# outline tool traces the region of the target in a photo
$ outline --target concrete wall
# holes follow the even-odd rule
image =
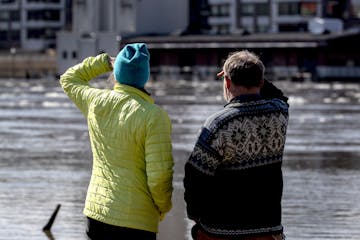
[[[136,9],[136,33],[141,34],[152,33],[161,34],[172,33],[186,29],[188,22],[188,18],[189,12],[188,7],[188,1],[170,0],[165,1],[161,0],[148,0],[146,1],[138,1]]]
[[[102,33],[91,35],[88,37],[83,37],[78,34],[71,32],[59,32],[57,36],[57,71],[58,75],[62,74],[66,69],[80,62],[84,59],[89,56],[95,56],[103,52],[106,52],[113,56],[117,56],[118,48],[117,34],[113,33]]]
[[[78,48],[77,39],[75,35],[69,32],[59,32],[57,35],[57,54],[56,58],[57,62],[57,72],[59,75],[61,74],[69,67],[76,64],[78,61],[78,56],[74,56],[78,54]]]

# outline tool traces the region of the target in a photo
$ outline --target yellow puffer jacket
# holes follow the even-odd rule
[[[108,61],[109,57],[106,53],[93,57],[89,57],[81,63],[70,68],[61,76],[60,83],[65,92],[81,111],[87,119],[93,158],[93,165],[92,174],[87,194],[84,212],[85,215],[94,219],[108,224],[154,232],[158,232],[158,222],[171,207],[173,165],[171,141],[171,123],[167,113],[154,103],[153,99],[145,92],[127,85],[116,84],[113,90],[99,89],[89,86],[88,81],[106,72],[111,71],[111,66]]]

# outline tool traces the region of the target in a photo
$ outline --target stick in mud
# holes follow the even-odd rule
[[[61,204],[58,204],[56,208],[53,213],[48,222],[43,228],[42,230],[45,231],[50,231],[51,228],[53,224],[59,210],[61,206]]]

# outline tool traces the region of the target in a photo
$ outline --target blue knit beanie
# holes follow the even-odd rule
[[[128,85],[133,86],[137,88],[144,88],[144,86],[148,80],[150,75],[150,66],[149,62],[150,58],[150,55],[145,44],[143,43],[136,43],[132,44],[127,44],[118,54],[115,60],[113,68],[115,78],[119,83]]]

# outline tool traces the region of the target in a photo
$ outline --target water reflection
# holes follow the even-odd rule
[[[91,157],[86,122],[80,113],[64,95],[56,82],[42,80],[20,81],[0,80],[0,87],[0,190],[0,239],[48,239],[41,229],[48,220],[55,206],[60,203],[62,207],[52,228],[52,234],[55,239],[84,239],[85,222],[82,212],[91,166]],[[283,221],[288,239],[356,239],[360,234],[360,191],[359,187],[360,153],[360,103],[359,84],[317,83],[319,84],[278,82],[290,97],[290,118],[284,165],[284,178]],[[150,89],[156,101],[168,111],[173,123],[173,142],[175,166],[173,203],[174,207],[160,227],[159,240],[175,240],[190,239],[189,232],[192,222],[186,219],[182,184],[184,163],[193,147],[197,132],[206,117],[222,108],[223,103],[220,82],[157,81],[151,84]]]

